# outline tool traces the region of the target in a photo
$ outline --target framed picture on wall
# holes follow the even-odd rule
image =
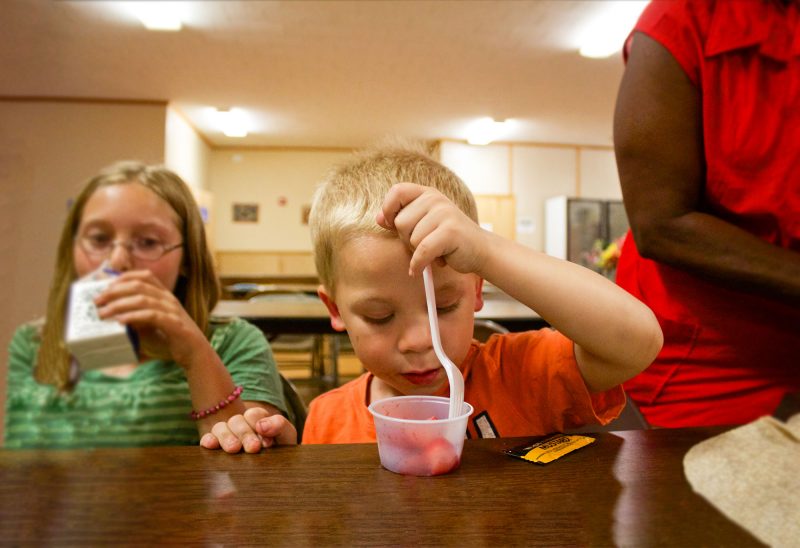
[[[233,213],[232,218],[233,222],[258,223],[258,216],[259,208],[258,204],[248,203],[233,203]]]

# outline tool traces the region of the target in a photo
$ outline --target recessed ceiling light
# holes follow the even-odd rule
[[[625,40],[648,3],[646,0],[617,0],[602,3],[602,8],[585,28],[579,40],[580,46],[579,51],[582,56],[592,58],[605,58],[621,50]]]
[[[488,116],[477,120],[469,125],[466,132],[467,136],[467,143],[474,145],[485,145],[490,143],[507,134],[509,129],[513,124],[513,120],[496,121]]]
[[[179,31],[182,27],[182,16],[187,3],[177,2],[143,1],[125,1],[118,4],[139,19],[148,30],[163,31]]]
[[[214,120],[217,127],[225,135],[229,137],[235,137],[239,138],[248,136],[249,126],[248,118],[244,111],[238,108],[233,108],[229,109],[217,109],[214,114]]]

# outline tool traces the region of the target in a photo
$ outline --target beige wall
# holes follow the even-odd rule
[[[439,149],[439,158],[442,163],[452,169],[461,178],[474,194],[505,195],[512,193],[511,182],[510,146],[505,145],[497,145],[475,146],[463,143],[446,141],[442,143]]]
[[[459,175],[475,194],[499,195],[506,194],[515,196],[516,205],[516,241],[540,251],[544,251],[544,203],[547,198],[562,195],[577,197],[612,199],[621,199],[621,192],[613,150],[609,147],[589,147],[574,145],[508,143],[478,146],[458,142],[444,141],[440,148],[440,160]]]
[[[42,315],[53,268],[56,245],[67,210],[68,200],[76,196],[83,182],[104,166],[121,159],[136,159],[150,163],[164,162],[165,117],[166,105],[153,103],[128,103],[54,102],[2,100],[0,104],[0,253],[0,346],[4,351],[0,365],[1,415],[4,408],[8,343],[17,325]]]
[[[619,179],[613,149],[588,148],[579,150],[579,187],[573,197],[622,200],[621,186]]]
[[[524,222],[525,230],[517,232],[517,241],[540,251],[544,250],[544,202],[549,197],[563,194],[572,195],[576,192],[577,178],[577,153],[573,149],[557,147],[514,146],[511,150],[514,169],[512,177],[512,184],[517,200],[517,220]]]
[[[311,247],[308,227],[302,223],[302,208],[310,204],[311,197],[317,185],[331,167],[348,156],[350,150],[252,149],[217,149],[211,155],[209,178],[209,189],[213,192],[215,213],[215,241],[218,252],[231,251],[310,251]],[[233,203],[250,203],[259,205],[258,223],[232,222]]]
[[[257,149],[212,149],[209,174],[209,187],[214,196],[215,238],[222,274],[305,274],[309,264],[306,260],[299,272],[287,272],[285,267],[278,265],[280,251],[289,255],[311,250],[308,228],[300,222],[302,207],[309,204],[317,183],[332,165],[347,158],[351,152],[344,150]],[[612,199],[622,199],[613,151],[610,147],[586,147],[578,145],[520,144],[500,144],[485,146],[474,146],[459,142],[443,141],[439,148],[440,160],[464,179],[475,195],[515,197],[516,240],[537,250],[544,250],[544,204],[546,199],[557,195]],[[237,202],[258,204],[259,218],[257,223],[232,222],[232,205]],[[286,205],[278,204],[281,197],[286,199]]]
[[[166,114],[164,165],[176,173],[199,194],[202,189],[207,189],[208,167],[211,151],[210,145],[203,141],[193,127],[188,123],[181,113],[172,108],[168,108]]]
[[[181,113],[173,108],[168,108],[166,112],[165,133],[164,162],[165,166],[175,172],[191,187],[195,199],[201,211],[205,226],[208,244],[211,249],[215,250],[214,231],[215,217],[213,203],[213,194],[207,190],[207,185],[211,148],[207,142],[203,140],[194,128]]]

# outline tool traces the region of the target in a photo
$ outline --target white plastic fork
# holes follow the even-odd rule
[[[460,371],[444,352],[441,342],[438,323],[438,317],[431,266],[427,265],[423,271],[423,277],[432,342],[436,355],[446,372],[450,386],[449,415],[450,419],[461,416],[464,399],[464,380]]]

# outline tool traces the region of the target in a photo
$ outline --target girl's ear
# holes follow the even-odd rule
[[[341,316],[337,305],[324,286],[320,285],[317,291],[319,297],[325,305],[328,310],[330,316],[332,328],[336,331],[345,331],[346,327],[344,321]]]

